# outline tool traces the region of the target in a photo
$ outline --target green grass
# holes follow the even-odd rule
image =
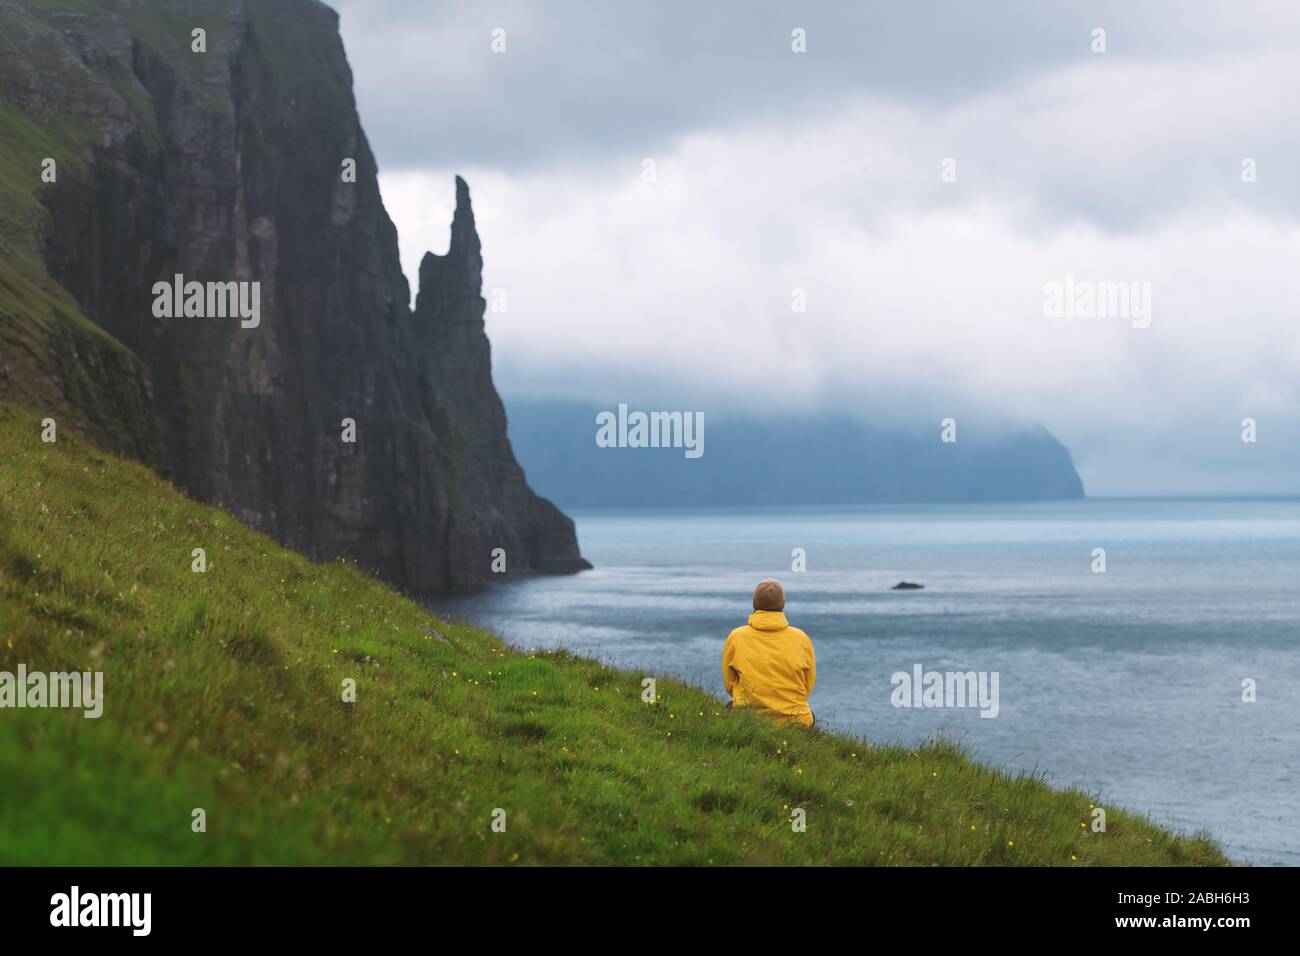
[[[40,261],[40,237],[47,214],[38,197],[40,190],[54,186],[42,182],[43,162],[47,157],[56,160],[58,179],[64,182],[85,174],[86,168],[82,152],[93,138],[94,130],[68,121],[37,126],[16,108],[6,103],[0,103],[0,249],[7,260],[21,259],[36,266]]]
[[[66,119],[38,126],[11,105],[0,103],[0,395],[64,419],[76,419],[104,444],[113,444],[119,436],[149,429],[149,422],[123,420],[123,408],[139,412],[140,395],[129,384],[147,379],[143,364],[123,345],[83,315],[73,296],[50,277],[40,255],[51,217],[41,201],[41,191],[76,187],[88,173],[83,152],[97,133],[94,127]],[[58,184],[46,184],[41,181],[42,161],[47,157],[57,160]]]
[[[39,415],[0,403],[0,669],[103,670],[105,711],[97,721],[67,710],[3,709],[0,723],[0,864],[419,864],[919,864],[1120,865],[1225,864],[1225,857],[1208,837],[1183,838],[1110,806],[1105,834],[1088,828],[1096,798],[980,767],[947,742],[915,748],[876,745],[730,712],[710,694],[661,678],[657,704],[642,702],[641,677],[567,654],[518,651],[491,634],[443,620],[348,565],[313,564],[211,508],[189,500],[141,466],[111,457],[63,431],[55,445],[40,442]],[[807,833],[794,833],[788,820],[796,806],[807,812]],[[208,572],[191,571],[191,549],[206,548]],[[342,702],[342,680],[357,680],[357,702]],[[207,832],[191,831],[193,808],[206,810]],[[505,834],[490,829],[494,808],[507,810]]]

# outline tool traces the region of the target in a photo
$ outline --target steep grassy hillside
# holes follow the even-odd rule
[[[80,157],[94,130],[52,121],[43,128],[35,125],[9,103],[0,101],[0,397],[35,406],[105,445],[150,462],[156,457],[149,382],[143,363],[123,345],[86,318],[71,295],[50,278],[41,257],[50,214],[37,198],[42,188],[51,188],[41,180],[44,159],[54,159],[59,180],[74,189],[86,172]],[[0,59],[6,58],[12,38],[0,39]]]
[[[62,710],[0,709],[0,864],[419,863],[667,863],[1156,865],[1226,863],[1210,839],[1177,837],[1140,818],[1111,809],[1104,835],[1088,829],[1093,799],[979,767],[948,744],[904,749],[772,725],[674,681],[660,679],[658,703],[642,703],[641,677],[561,653],[527,653],[474,628],[443,622],[386,587],[342,564],[316,565],[180,494],[139,465],[116,459],[63,433],[55,444],[41,443],[39,415],[0,403],[0,669],[103,670],[105,707],[99,720]],[[807,832],[792,832],[791,808],[807,810]],[[192,571],[192,548],[206,549],[208,571]],[[206,810],[207,832],[192,832],[193,809]],[[357,682],[356,703],[342,701],[345,677]],[[490,828],[495,808],[506,810],[506,833]]]

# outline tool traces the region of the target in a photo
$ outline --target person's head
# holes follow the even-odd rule
[[[755,589],[753,597],[753,608],[758,611],[783,611],[785,601],[783,587],[777,580],[769,578],[759,582]]]

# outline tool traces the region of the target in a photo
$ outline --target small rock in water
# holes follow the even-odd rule
[[[924,585],[917,583],[905,581],[901,581],[893,586],[890,590],[912,590],[923,589]]]

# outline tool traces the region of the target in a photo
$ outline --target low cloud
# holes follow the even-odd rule
[[[642,149],[624,139],[585,155],[542,156],[522,167],[495,158],[385,171],[381,183],[411,277],[424,249],[445,250],[454,173],[468,178],[484,245],[486,290],[504,289],[507,311],[487,314],[498,384],[509,398],[559,397],[604,402],[649,395],[677,405],[773,410],[830,409],[870,419],[935,418],[958,411],[1043,423],[1070,447],[1091,493],[1296,492],[1300,348],[1294,263],[1299,250],[1296,108],[1287,93],[1300,79],[1295,60],[1258,50],[1247,55],[1226,45],[1195,58],[1083,60],[945,103],[851,91],[787,111],[743,113],[647,138]],[[1150,282],[1152,319],[1147,329],[1120,318],[1047,318],[1043,286],[1069,276],[1085,282]],[[1240,442],[1243,417],[1258,419],[1259,443]],[[1244,159],[1255,160],[1258,181],[1242,182]],[[943,181],[944,159],[955,160],[956,182]],[[799,289],[808,310],[791,311]]]

